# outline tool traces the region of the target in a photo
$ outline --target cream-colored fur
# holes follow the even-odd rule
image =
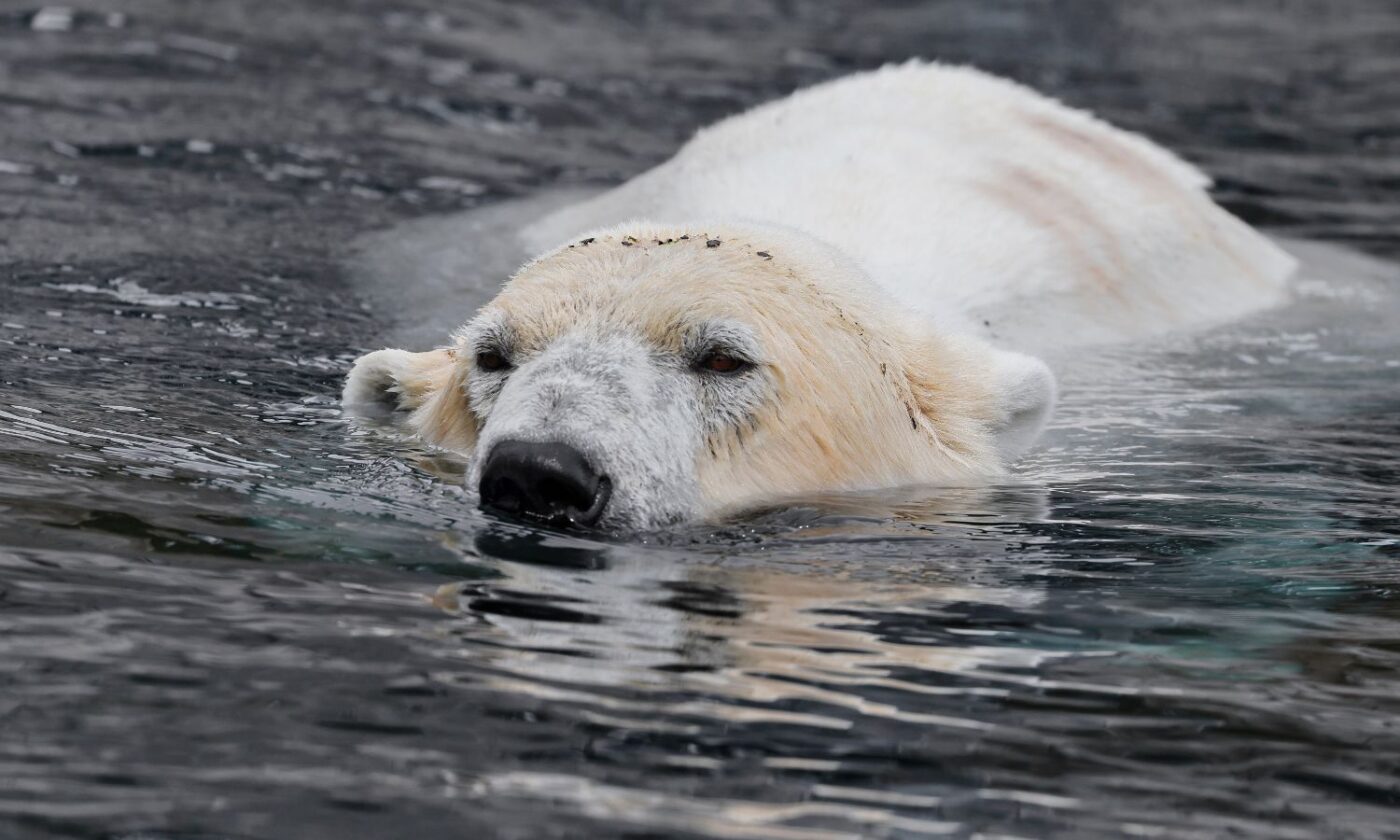
[[[969,68],[912,62],[815,86],[704,129],[670,160],[609,192],[546,217],[526,231],[526,246],[537,253],[582,232],[631,220],[750,219],[776,222],[803,230],[844,252],[899,305],[951,329],[977,333],[1030,352],[1106,340],[1133,340],[1172,329],[1217,323],[1278,302],[1295,263],[1283,251],[1214,204],[1205,191],[1210,179],[1161,147],[1011,82]]]
[[[643,526],[721,513],[805,493],[913,484],[985,482],[1034,441],[1054,402],[1054,382],[1043,363],[987,344],[989,336],[1029,350],[1142,335],[1230,318],[1278,300],[1292,259],[1208,200],[1203,175],[1158,147],[1008,82],[971,70],[916,63],[833,81],[704,130],[672,160],[610,192],[549,216],[522,234],[542,250],[445,349],[422,354],[383,350],[360,359],[347,381],[345,405],[360,416],[401,421],[426,440],[476,459],[501,439],[561,440],[585,452],[617,487],[606,525]],[[695,345],[724,336],[755,364],[742,376],[722,381],[695,368]],[[513,368],[500,374],[476,368],[481,352],[509,354]]]
[[[526,267],[494,303],[519,323],[528,343],[542,344],[562,332],[593,321],[601,330],[635,330],[663,349],[676,350],[684,324],[705,319],[741,320],[754,328],[767,355],[762,362],[771,390],[751,417],[708,437],[696,467],[705,513],[811,492],[926,483],[975,483],[997,473],[1018,448],[999,453],[996,435],[1010,425],[1015,408],[1002,402],[1012,383],[996,366],[1008,357],[973,339],[939,333],[890,309],[880,293],[840,254],[791,231],[719,224],[680,227],[632,224],[597,234],[589,245],[572,244]],[[1041,367],[1020,356],[1027,370],[1014,372],[1029,380],[1035,404],[1048,407],[1053,383]]]

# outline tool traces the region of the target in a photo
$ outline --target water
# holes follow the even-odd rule
[[[902,3],[518,4],[396,2],[182,4],[133,0],[75,11],[0,6],[0,672],[0,837],[174,840],[429,837],[1393,837],[1400,796],[1400,271],[1400,12],[1389,2]],[[412,298],[362,296],[364,233],[407,220],[623,178],[662,158],[697,125],[795,86],[912,54],[979,62],[1160,138],[1216,174],[1222,201],[1280,234],[1367,250],[1370,257],[1302,243],[1308,274],[1297,303],[1231,330],[1058,361],[1066,398],[1050,436],[1017,477],[993,488],[821,499],[725,524],[614,543],[545,534],[473,511],[452,460],[346,427],[334,400],[346,363],[403,327]]]

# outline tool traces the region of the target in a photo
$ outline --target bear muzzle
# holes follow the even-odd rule
[[[483,509],[538,521],[557,527],[591,528],[600,520],[612,496],[612,483],[608,476],[599,472],[579,450],[565,443],[503,440],[494,445],[483,464],[479,486],[480,504]]]

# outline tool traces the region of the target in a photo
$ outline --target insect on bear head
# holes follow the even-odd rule
[[[441,349],[420,353],[383,349],[358,359],[345,385],[344,405],[360,419],[390,423],[471,460],[468,478],[486,508],[553,523],[626,531],[715,516],[803,494],[917,484],[961,484],[985,481],[1034,441],[1054,402],[1054,381],[1042,362],[965,337],[944,335],[889,308],[874,285],[838,251],[795,231],[767,227],[627,225],[574,242],[529,263]]]

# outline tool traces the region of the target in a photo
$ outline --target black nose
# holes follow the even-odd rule
[[[611,483],[607,477],[596,471],[579,451],[566,444],[554,442],[541,443],[507,440],[496,444],[488,455],[482,471],[479,488],[482,507],[512,515],[530,517],[558,526],[591,526],[599,520],[611,494]]]

